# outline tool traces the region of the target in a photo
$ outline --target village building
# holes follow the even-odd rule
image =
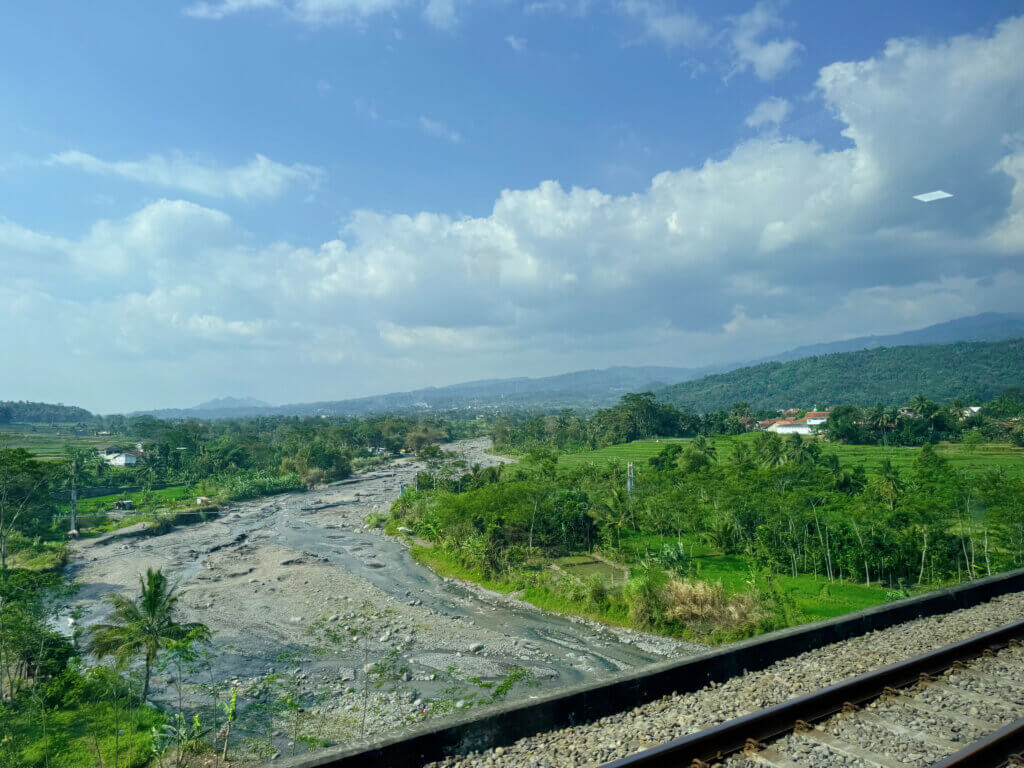
[[[768,427],[766,431],[782,434],[793,434],[810,435],[812,432],[812,426],[807,423],[807,418],[798,420],[786,419],[775,420],[775,423]]]
[[[135,453],[122,450],[119,446],[110,446],[107,448],[99,451],[101,457],[106,464],[110,466],[133,466],[137,463],[138,457]]]

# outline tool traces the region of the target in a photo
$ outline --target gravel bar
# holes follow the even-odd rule
[[[1024,615],[1024,591],[998,597],[986,603],[951,613],[916,620],[813,650],[777,663],[761,671],[745,674],[686,695],[674,695],[583,725],[537,734],[508,746],[454,756],[429,764],[429,768],[590,768],[724,722],[740,716],[834,684],[869,671],[933,650],[1015,621]],[[990,677],[1013,680],[994,685],[987,676],[983,681],[963,671],[946,678],[949,682],[1005,701],[1024,684],[1019,666],[1013,675],[994,667]],[[799,763],[809,765],[868,765],[861,760],[841,758],[811,739],[789,737],[798,750]],[[915,760],[897,764],[914,765],[926,755],[908,748],[903,757],[913,755]],[[968,713],[981,718],[993,714],[968,706]]]

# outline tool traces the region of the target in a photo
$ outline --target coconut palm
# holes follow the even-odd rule
[[[89,628],[92,652],[99,658],[113,656],[117,662],[123,664],[138,656],[143,656],[145,671],[142,700],[148,696],[151,671],[162,645],[168,641],[181,640],[189,636],[195,639],[208,639],[209,631],[205,625],[196,623],[179,623],[174,620],[174,609],[177,601],[176,586],[171,584],[160,570],[147,569],[145,577],[140,576],[141,593],[137,599],[131,599],[122,595],[111,595],[107,597],[113,608],[111,623],[97,624]]]

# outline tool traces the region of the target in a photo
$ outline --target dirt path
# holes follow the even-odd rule
[[[107,609],[101,598],[110,591],[133,593],[146,567],[160,568],[180,584],[183,619],[207,623],[224,652],[216,661],[216,678],[237,681],[241,688],[280,666],[279,653],[307,646],[310,622],[326,616],[342,627],[368,603],[377,611],[372,654],[398,649],[411,671],[410,687],[429,696],[436,675],[454,665],[464,674],[496,680],[514,666],[526,667],[546,687],[580,682],[651,662],[693,653],[698,647],[671,640],[566,620],[443,578],[413,561],[404,543],[365,527],[363,520],[369,512],[383,512],[423,466],[415,461],[404,460],[309,493],[287,494],[231,507],[218,519],[149,538],[127,528],[101,538],[79,541],[73,546],[72,576],[82,585],[77,600],[84,610],[83,625],[101,620]],[[323,706],[341,716],[353,709],[350,681],[360,675],[362,656],[342,654],[293,669],[329,699]],[[379,704],[381,721],[376,727],[393,726],[418,705],[400,693]],[[469,463],[493,464],[503,460],[486,453],[486,440],[471,440],[445,447],[463,454]],[[166,694],[167,680],[159,677],[154,680],[156,697]]]

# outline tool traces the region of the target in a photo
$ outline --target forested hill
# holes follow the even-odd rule
[[[659,399],[700,412],[716,411],[745,400],[751,407],[769,409],[818,405],[849,404],[865,406],[880,402],[886,405],[904,404],[916,394],[923,393],[933,400],[942,401],[957,398],[988,400],[1011,387],[1024,387],[1024,338],[1000,342],[890,347],[810,357],[790,362],[770,362],[669,386],[657,392]]]
[[[37,402],[19,401],[0,401],[0,424],[13,422],[22,423],[69,423],[86,421],[92,418],[92,413],[80,407]]]

